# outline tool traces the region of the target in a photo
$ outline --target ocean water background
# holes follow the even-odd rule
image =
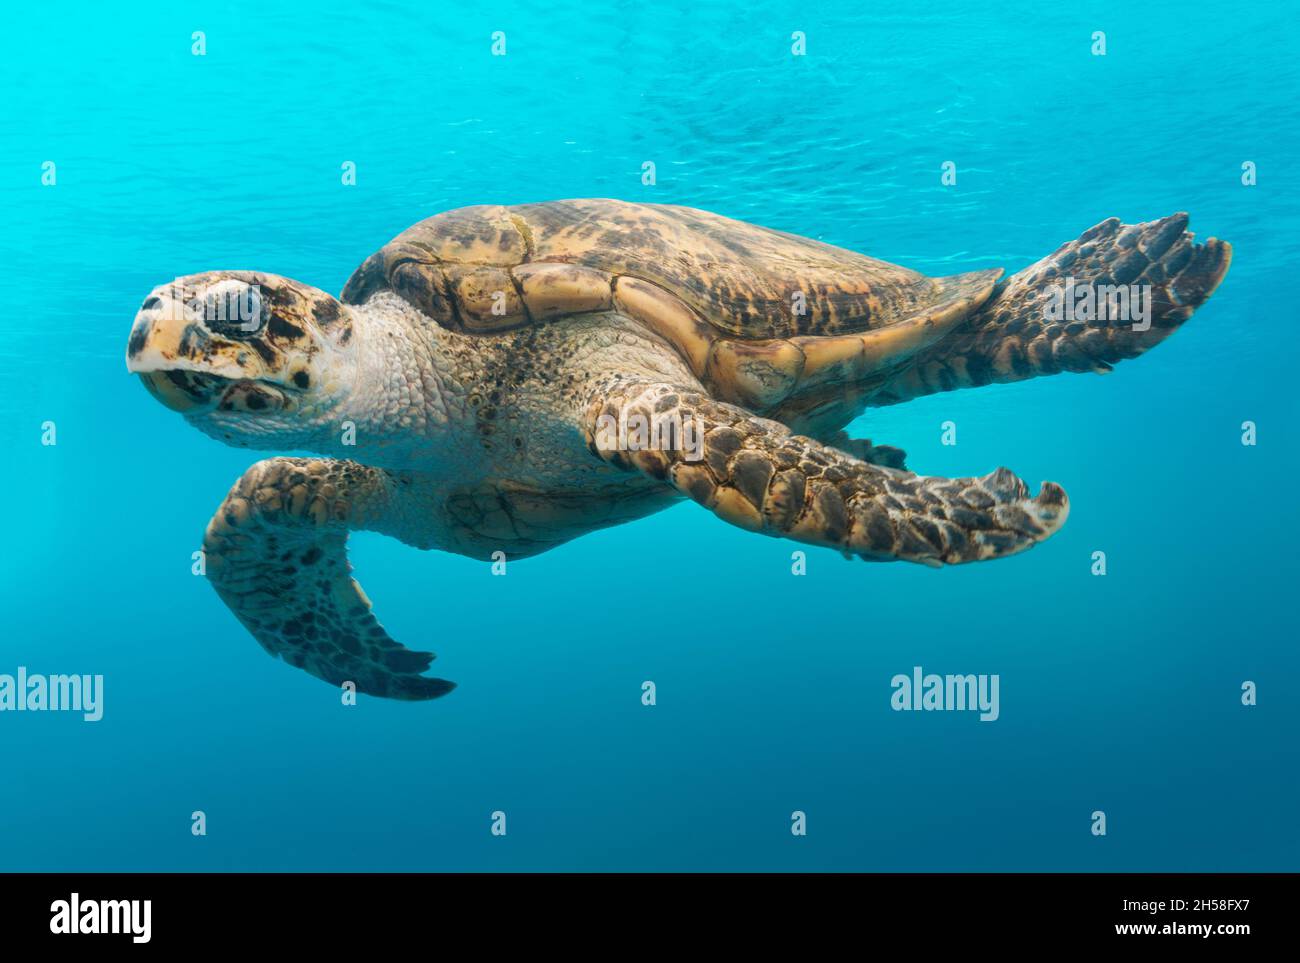
[[[1295,253],[1300,227],[1300,43],[1289,3],[1088,3],[598,4],[241,3],[15,6],[0,40],[0,280],[0,440],[8,492],[0,565],[0,672],[103,673],[103,721],[56,713],[0,713],[0,870],[442,869],[1297,870],[1297,749]],[[367,699],[347,709],[331,687],[266,657],[189,565],[209,515],[256,454],[220,447],[156,404],[123,368],[132,314],[155,283],[216,267],[266,269],[337,292],[358,262],[410,223],[446,208],[585,196],[688,204],[822,239],[938,275],[999,264],[1015,272],[1109,215],[1136,222],[1187,209],[1195,231],[1233,241],[1235,263],[1217,295],[1168,343],[1106,376],[1065,376],[936,396],[866,414],[853,431],[906,449],[922,473],[973,475],[1006,464],[1029,481],[1058,480],[1072,497],[1064,531],[1025,556],[955,569],[853,563],[810,549],[806,577],[790,575],[791,544],[742,533],[691,505],[579,540],[493,577],[484,564],[363,534],[352,539],[355,570],[395,638],[440,653],[434,673],[461,683],[451,697],[421,705]],[[1001,717],[891,711],[889,679],[913,668],[1001,675]],[[1258,683],[1259,705],[1241,705],[1242,681]],[[488,832],[493,811],[507,812],[508,836]],[[807,813],[808,836],[790,834],[792,811]],[[940,424],[957,423],[958,445],[940,445]],[[1106,811],[1108,835],[1090,834],[1092,811]],[[1258,423],[1258,446],[1240,444],[1245,420]],[[193,811],[207,813],[208,836],[190,834]],[[807,34],[807,56],[791,56],[791,32]],[[657,683],[658,705],[641,705],[642,681]],[[207,56],[190,54],[194,30],[206,31]],[[57,186],[41,185],[42,162],[57,163]],[[495,30],[506,32],[507,56],[490,56]],[[57,423],[57,446],[41,446],[44,421]],[[341,185],[342,162],[356,162],[357,185]],[[1258,185],[1242,186],[1243,162],[1257,164]],[[1095,30],[1107,33],[1106,56],[1090,54]],[[947,160],[957,164],[957,186],[939,184]],[[657,163],[657,185],[640,183],[645,160]],[[1109,574],[1089,572],[1100,549]]]

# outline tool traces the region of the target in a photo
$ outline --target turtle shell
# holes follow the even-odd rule
[[[439,214],[409,228],[367,259],[344,287],[342,301],[359,304],[378,290],[392,290],[437,322],[457,331],[491,334],[569,314],[617,309],[643,322],[681,352],[700,379],[720,397],[769,411],[784,401],[853,383],[893,370],[944,335],[988,298],[1002,271],[993,269],[938,279],[828,244],[688,208],[595,199],[521,205],[470,207]]]

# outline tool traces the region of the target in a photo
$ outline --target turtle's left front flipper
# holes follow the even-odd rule
[[[1068,501],[1061,487],[1045,482],[1039,495],[1031,498],[1023,482],[1004,467],[980,479],[927,477],[863,462],[837,449],[791,433],[785,426],[690,390],[667,385],[617,381],[597,394],[586,409],[584,430],[591,450],[607,462],[663,480],[724,519],[746,529],[834,548],[872,560],[907,560],[931,565],[950,564],[999,557],[1025,550],[1058,530],[1068,515]]]
[[[410,651],[390,638],[370,610],[370,602],[351,576],[345,548],[348,530],[390,530],[410,506],[400,479],[386,472],[348,461],[283,457],[257,462],[240,478],[208,525],[204,543],[207,573],[221,598],[267,651],[335,686],[351,681],[361,693],[415,701],[442,696],[455,687],[453,683],[420,675],[435,657],[430,653]]]

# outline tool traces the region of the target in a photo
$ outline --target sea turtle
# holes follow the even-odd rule
[[[901,451],[846,436],[843,429],[866,409],[926,394],[1065,371],[1104,371],[1165,339],[1209,296],[1229,268],[1230,246],[1217,240],[1194,244],[1183,213],[1135,226],[1110,218],[1004,282],[998,268],[935,278],[823,243],[688,208],[597,199],[459,209],[420,221],[363,262],[337,299],[306,284],[262,272],[213,270],[154,288],[135,317],[126,362],[160,401],[215,438],[245,448],[318,451],[320,458],[277,457],[257,462],[237,481],[206,528],[206,571],[224,602],[268,651],[330,683],[403,700],[445,695],[453,684],[421,675],[434,656],[405,649],[386,634],[350,572],[344,547],[349,530],[379,531],[422,549],[438,548],[482,559],[532,556],[584,533],[656,512],[686,496],[737,526],[874,560],[902,559],[934,565],[995,558],[1027,549],[1062,526],[1069,506],[1063,489],[1046,482],[1035,498],[1008,469],[955,480],[906,471]],[[1147,293],[1145,319],[1119,319],[1120,296]],[[1116,286],[1090,313],[1080,292],[1102,283]]]

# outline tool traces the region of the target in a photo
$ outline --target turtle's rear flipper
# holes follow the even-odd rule
[[[591,400],[583,426],[592,451],[607,462],[663,481],[728,522],[749,530],[832,548],[871,560],[905,560],[935,566],[996,558],[1025,550],[1057,531],[1068,516],[1068,501],[1061,487],[1047,482],[1033,498],[1022,481],[1005,468],[977,478],[926,477],[869,464],[736,406],[704,397],[695,391],[667,385],[616,381]],[[683,429],[670,435],[688,440],[677,448],[639,448],[617,436],[618,425],[648,424],[668,418]]]
[[[1231,245],[1212,238],[1198,245],[1187,230],[1188,214],[1180,212],[1156,221],[1129,226],[1112,217],[1001,284],[985,305],[948,336],[919,354],[915,363],[892,378],[870,400],[871,405],[888,405],[929,393],[1000,382],[1010,382],[1058,372],[1107,372],[1115,362],[1138,356],[1170,335],[1208,298],[1226,274],[1231,260]]]
[[[388,473],[347,461],[298,458],[272,458],[253,465],[234,486],[208,525],[204,545],[207,573],[221,598],[267,651],[337,687],[351,681],[360,693],[414,701],[442,696],[454,688],[453,682],[421,676],[434,657],[432,653],[410,651],[389,637],[370,610],[370,602],[351,576],[345,548],[348,529],[381,529],[400,493],[397,481]]]

